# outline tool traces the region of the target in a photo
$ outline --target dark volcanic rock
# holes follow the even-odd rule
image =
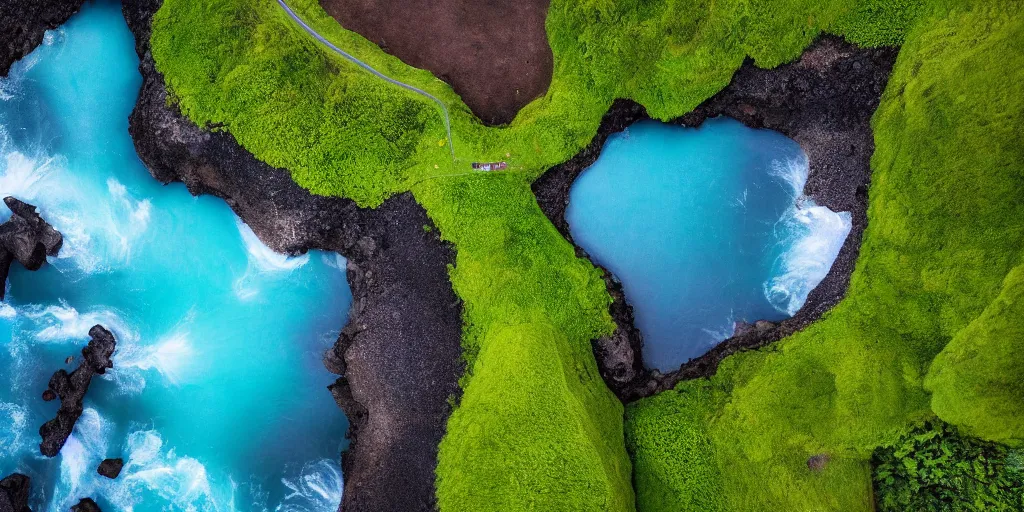
[[[90,498],[84,498],[76,505],[72,506],[71,511],[74,512],[101,512],[101,510],[95,502]]]
[[[14,473],[0,480],[0,512],[31,512],[27,504],[30,496],[30,478],[20,473]]]
[[[46,256],[56,256],[63,243],[62,235],[38,215],[35,207],[12,197],[5,197],[4,202],[13,213],[9,220],[0,225],[0,300],[4,299],[6,281],[11,263],[16,260],[29,270],[38,270],[46,261]]]
[[[45,31],[60,26],[79,10],[85,0],[0,0],[0,76],[6,76],[14,62],[20,59],[29,53],[42,42]]]
[[[113,367],[112,357],[116,344],[113,334],[102,326],[96,325],[91,328],[89,332],[91,339],[82,351],[83,359],[79,367],[69,374],[63,369],[56,371],[49,381],[48,390],[60,398],[61,404],[56,417],[42,425],[39,431],[42,438],[40,450],[44,456],[53,457],[58,454],[73,430],[75,424],[83,412],[82,402],[93,377],[98,374],[104,374],[107,369]]]
[[[311,195],[292,181],[287,171],[265,165],[242,148],[229,133],[202,131],[168,104],[163,77],[156,71],[148,46],[151,15],[160,6],[160,0],[126,0],[122,9],[135,36],[144,82],[129,125],[138,154],[155,178],[164,182],[183,181],[193,194],[207,193],[223,198],[270,248],[294,255],[314,248],[342,253],[348,260],[347,273],[353,295],[349,321],[334,348],[325,355],[324,362],[330,371],[346,375],[329,388],[350,421],[351,448],[343,455],[345,482],[343,509],[351,511],[425,510],[434,508],[434,476],[438,447],[451,411],[448,398],[459,393],[458,380],[464,372],[461,360],[461,306],[448,280],[447,265],[454,263],[454,251],[439,239],[436,230],[423,230],[431,221],[409,193],[393,197],[375,210],[358,208],[352,201]]]
[[[794,317],[776,324],[759,322],[740,327],[735,335],[700,357],[683,364],[679,370],[666,375],[644,370],[640,359],[642,341],[632,322],[632,313],[615,278],[606,272],[606,283],[614,301],[611,311],[619,328],[612,337],[595,341],[595,350],[604,380],[626,402],[674,386],[678,381],[712,375],[723,358],[736,351],[755,348],[771,343],[802,329],[838,303],[846,293],[867,221],[867,192],[870,179],[870,158],[874,148],[870,120],[878,105],[897,54],[896,48],[860,49],[828,35],[811,46],[798,61],[770,70],[758,69],[749,60],[736,72],[730,85],[694,110],[671,123],[695,127],[710,117],[730,116],[751,127],[774,129],[797,141],[809,157],[810,174],[804,191],[820,205],[852,213],[853,227],[829,274],[810,294],[806,303]],[[566,238],[572,241],[565,218],[569,190],[575,178],[595,161],[607,137],[648,116],[641,106],[629,101],[617,101],[605,116],[598,133],[589,146],[568,162],[550,169],[532,185],[541,208]]]
[[[119,458],[113,459],[106,459],[101,462],[97,469],[98,474],[110,479],[116,479],[119,475],[123,468],[123,459]]]

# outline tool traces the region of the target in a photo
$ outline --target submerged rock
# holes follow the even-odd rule
[[[66,21],[81,8],[85,0],[1,0],[0,5],[0,76],[6,76],[14,62],[22,58],[43,42],[45,30],[57,28]]]
[[[4,202],[13,213],[9,220],[0,225],[0,281],[6,283],[10,265],[16,260],[29,270],[38,270],[46,261],[46,256],[56,256],[63,244],[63,236],[38,214],[35,206],[23,202],[13,197],[5,197]],[[0,301],[4,298],[5,286],[0,286]]]
[[[30,478],[20,473],[14,473],[0,480],[0,512],[31,512],[27,504],[30,496]]]
[[[122,470],[124,465],[123,459],[119,458],[113,459],[106,459],[101,462],[97,469],[98,474],[110,479],[116,479]]]
[[[82,498],[77,505],[72,506],[71,511],[74,512],[101,512],[101,510],[94,500],[90,498]]]
[[[60,398],[61,404],[56,417],[42,425],[39,431],[42,438],[40,450],[44,456],[53,457],[58,454],[72,432],[75,424],[83,412],[82,402],[93,377],[98,374],[104,374],[106,370],[113,367],[112,356],[116,346],[116,342],[112,332],[97,324],[88,331],[92,339],[82,351],[83,359],[78,368],[69,375],[63,368],[54,373],[49,382],[48,391]]]

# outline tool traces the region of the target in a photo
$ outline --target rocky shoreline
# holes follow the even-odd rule
[[[730,85],[688,114],[669,122],[684,126],[698,126],[709,117],[730,116],[751,127],[774,129],[799,143],[809,157],[810,172],[804,192],[822,206],[851,213],[853,227],[828,275],[810,294],[804,306],[793,317],[778,323],[760,322],[737,329],[737,333],[703,355],[666,374],[644,368],[642,361],[642,338],[633,323],[632,310],[617,279],[605,270],[605,282],[614,301],[610,310],[618,327],[613,336],[594,341],[594,349],[602,375],[610,387],[625,403],[675,386],[679,381],[714,375],[720,362],[730,354],[770,344],[808,326],[844,298],[856,261],[867,220],[867,193],[870,180],[870,159],[874,149],[870,120],[877,107],[898,52],[895,48],[861,49],[832,36],[822,36],[797,61],[771,70],[756,68],[749,59],[734,76]],[[642,105],[622,100],[614,102],[591,143],[572,159],[549,170],[532,184],[542,210],[582,257],[589,257],[573,242],[564,216],[573,181],[598,158],[606,139],[637,121],[649,119]]]
[[[43,41],[44,33],[48,30],[56,28],[65,22],[81,8],[85,0],[0,0],[0,76],[7,76],[13,63],[32,51]]]
[[[130,131],[139,155],[154,177],[163,182],[182,181],[193,194],[212,194],[224,199],[265,244],[282,253],[297,254],[313,249],[338,252],[348,259],[347,273],[353,296],[349,320],[333,349],[323,359],[328,369],[343,376],[329,389],[350,420],[351,445],[342,457],[345,481],[343,509],[349,511],[430,510],[434,508],[434,472],[437,462],[437,450],[451,412],[450,398],[459,394],[458,380],[464,372],[461,357],[462,306],[449,284],[447,265],[454,263],[454,250],[440,240],[427,215],[409,193],[393,197],[376,209],[361,209],[353,201],[312,195],[292,181],[287,171],[267,166],[248,153],[227,133],[201,130],[168,104],[163,76],[156,70],[149,49],[150,22],[161,0],[125,0],[122,10],[135,37],[144,82],[130,121]]]

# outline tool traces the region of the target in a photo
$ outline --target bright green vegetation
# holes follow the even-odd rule
[[[872,458],[873,472],[878,508],[881,512],[902,512],[910,510],[924,512],[969,511],[1024,511],[1024,452],[1010,451],[997,444],[984,442],[959,435],[954,428],[941,422],[916,429],[895,443],[879,448]]]
[[[546,27],[556,61],[551,88],[503,128],[483,127],[447,86],[426,72],[410,68],[328,18],[314,0],[292,0],[292,7],[322,34],[381,71],[439,97],[450,106],[457,163],[449,161],[440,114],[429,101],[388,85],[323,50],[269,0],[166,0],[154,21],[153,54],[183,112],[199,124],[229,131],[258,158],[291,171],[297,182],[318,194],[345,196],[372,207],[393,194],[411,189],[441,232],[459,250],[451,281],[465,305],[464,345],[470,371],[463,380],[464,394],[439,451],[438,497],[441,510],[630,510],[634,503],[625,438],[634,455],[637,506],[642,510],[867,510],[872,506],[870,456],[879,445],[895,442],[916,423],[935,414],[979,436],[1019,438],[1020,416],[999,398],[976,400],[975,396],[1020,396],[1007,354],[1020,328],[1005,316],[1019,314],[1019,278],[1007,277],[1024,250],[1024,178],[1019,130],[1024,124],[1024,29],[1019,2],[943,2],[868,0],[664,0],[552,0]],[[847,300],[811,328],[764,350],[730,357],[712,380],[689,383],[628,407],[625,434],[621,406],[600,382],[589,340],[611,332],[607,297],[597,270],[579,258],[540,212],[528,182],[587,144],[614,98],[634,98],[660,119],[682,115],[725,86],[747,55],[764,67],[793,60],[823,30],[865,45],[905,44],[874,122],[876,137],[869,226]],[[511,164],[508,173],[471,174],[468,163],[501,159]],[[825,453],[829,461],[822,471],[808,470],[807,459]]]
[[[358,35],[344,30],[312,0],[293,0],[288,4],[318,32],[385,74],[428,91],[449,105],[457,163],[451,166],[440,111],[426,99],[385,83],[323,49],[272,1],[220,0],[166,0],[154,21],[152,44],[154,57],[183,112],[200,125],[229,130],[243,146],[272,165],[289,169],[300,184],[319,194],[349,197],[365,205],[377,205],[389,196],[432,177],[468,173],[472,161],[507,160],[512,171],[529,181],[551,166],[569,158],[590,141],[604,113],[615,98],[632,98],[644,104],[655,117],[668,118],[683,114],[726,85],[747,54],[766,67],[794,59],[823,29],[845,33],[865,44],[896,43],[912,9],[895,9],[883,0],[852,6],[846,1],[781,0],[750,6],[746,0],[733,0],[722,5],[676,0],[661,2],[590,0],[582,2],[554,0],[548,13],[548,36],[556,60],[550,92],[527,106],[507,128],[484,128],[448,86],[425,71],[410,68]]]
[[[590,340],[609,330],[608,300],[599,272],[576,255],[538,208],[529,187],[515,176],[498,174],[432,182],[415,190],[417,198],[428,209],[442,234],[460,247],[451,277],[455,291],[465,302],[464,350],[471,366],[464,382],[465,395],[448,424],[448,433],[441,444],[438,471],[438,497],[441,510],[632,510],[631,467],[623,445],[622,405],[602,383],[590,347]]]
[[[962,430],[982,438],[1020,445],[1024,440],[1024,353],[1021,346],[1024,336],[1024,267],[1019,266],[1008,275],[1000,295],[974,320],[951,341],[932,363],[925,385],[932,393],[932,409],[941,417],[960,426]]]
[[[1018,3],[928,11],[908,32],[891,80],[873,122],[876,138],[868,227],[847,299],[812,327],[767,349],[731,357],[711,380],[682,383],[676,390],[630,406],[626,432],[635,451],[636,482],[656,482],[651,489],[638,488],[640,511],[680,510],[679,502],[695,503],[692,509],[713,508],[719,498],[704,500],[711,490],[719,490],[729,510],[869,510],[871,503],[869,456],[877,446],[895,442],[916,423],[935,414],[975,434],[1005,441],[1020,439],[1020,355],[1008,355],[1019,349],[1020,296],[1020,265],[1024,239],[1024,182],[1020,128],[1024,123],[1024,23]],[[820,473],[807,467],[809,457],[826,453],[831,461]],[[695,478],[690,461],[716,461],[718,471],[704,471]],[[933,398],[924,387],[930,367]],[[671,454],[695,452],[684,460]],[[664,492],[675,498],[653,499]]]

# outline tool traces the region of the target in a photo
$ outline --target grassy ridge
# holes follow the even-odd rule
[[[438,497],[441,510],[632,510],[631,468],[623,444],[622,406],[603,384],[590,349],[590,340],[613,328],[607,310],[609,301],[599,271],[578,257],[539,209],[527,184],[509,174],[490,174],[427,182],[414,189],[417,198],[429,211],[444,237],[460,247],[451,277],[455,291],[465,302],[464,352],[471,362],[469,374],[463,379],[465,395],[449,422],[447,434],[439,449]]]
[[[1024,27],[1018,3],[930,11],[909,32],[874,122],[876,138],[868,229],[847,299],[814,326],[765,350],[733,356],[710,381],[684,382],[675,391],[630,406],[627,430],[636,454],[637,482],[662,480],[669,484],[638,490],[640,510],[681,510],[649,497],[671,492],[681,500],[721,488],[729,510],[870,510],[869,458],[876,445],[890,443],[934,411],[948,421],[973,427],[976,433],[1006,438],[1007,426],[1020,421],[1020,373],[1009,369],[1019,358],[995,362],[992,358],[1011,351],[1022,315],[1012,310],[1020,271],[1003,278],[1020,261],[1024,240],[1024,178],[1019,130],[1024,123],[1024,47]],[[692,460],[716,460],[719,470],[696,480],[679,477]],[[687,459],[671,458],[673,451],[692,448],[695,425],[707,430],[712,442]],[[975,350],[981,344],[988,355],[951,371],[950,363]],[[821,473],[807,468],[809,457],[825,453],[832,459]],[[923,385],[931,364],[935,397],[931,400]],[[670,414],[678,408],[702,413],[698,419]],[[971,402],[973,393],[990,395],[983,403]],[[974,419],[965,414],[968,404],[982,414]],[[694,401],[697,391],[712,398]],[[953,338],[944,355],[931,362]]]
[[[957,334],[932,363],[925,381],[926,388],[932,392],[931,408],[943,419],[961,426],[962,430],[986,439],[1017,445],[1024,443],[1024,377],[1020,376],[1024,364],[1024,353],[1014,341],[1024,340],[1024,266],[1018,266],[1007,276],[1001,293],[978,318]]]
[[[747,55],[764,67],[792,60],[820,32],[829,31],[866,45],[907,42],[875,123],[877,148],[869,229],[847,300],[816,326],[769,349],[729,358],[713,381],[693,383],[630,407],[627,435],[634,454],[638,503],[643,510],[708,509],[851,510],[870,506],[868,456],[878,443],[897,438],[913,420],[930,416],[931,398],[921,385],[933,357],[991,303],[1000,292],[1006,272],[1020,261],[1020,144],[1020,29],[1012,3],[985,10],[942,10],[918,1],[702,0],[553,0],[546,25],[556,67],[549,93],[528,105],[507,128],[483,128],[448,86],[426,72],[410,68],[328,18],[314,0],[292,0],[292,7],[329,39],[390,76],[425,89],[450,105],[457,164],[450,163],[438,111],[427,100],[387,85],[321,49],[269,0],[166,0],[154,21],[153,54],[183,112],[199,124],[229,130],[243,146],[267,163],[289,169],[297,182],[318,194],[347,196],[372,207],[396,192],[411,190],[458,253],[451,281],[466,307],[464,345],[469,363],[463,402],[454,414],[440,452],[438,496],[442,510],[601,510],[633,507],[620,407],[597,376],[589,340],[611,330],[603,284],[593,266],[579,259],[539,211],[527,184],[549,166],[564,160],[588,143],[613,98],[633,98],[659,118],[680,116],[723,87]],[[510,173],[467,176],[470,161],[499,159],[510,162]],[[806,458],[827,451],[831,461],[822,473],[808,473]],[[944,373],[934,384],[974,378]]]

